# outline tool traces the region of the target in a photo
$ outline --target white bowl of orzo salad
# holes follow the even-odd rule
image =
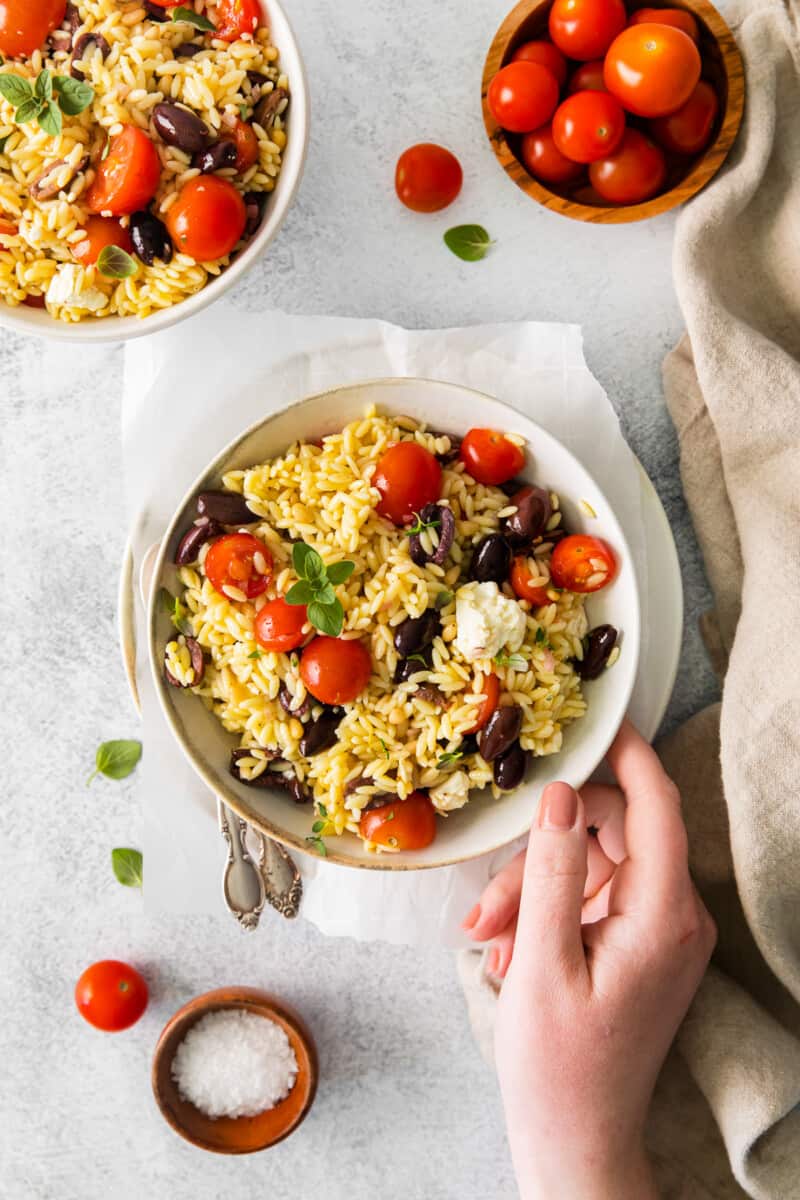
[[[162,329],[200,310],[230,288],[274,237],[293,199],[304,165],[308,132],[308,96],[303,65],[294,35],[278,0],[36,0],[5,0],[0,6],[0,323],[19,331],[80,341],[123,340]]]
[[[410,870],[464,861],[510,842],[529,828],[542,787],[559,778],[580,786],[601,761],[626,710],[639,661],[639,605],[633,563],[620,526],[596,483],[567,449],[531,420],[497,400],[446,383],[398,378],[353,386],[302,401],[251,428],[223,451],[192,486],[167,532],[155,570],[149,617],[151,663],[161,705],[182,748],[201,778],[241,816],[285,844],[352,866]]]

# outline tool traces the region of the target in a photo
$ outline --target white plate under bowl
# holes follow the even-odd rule
[[[171,729],[196,773],[242,817],[272,837],[306,854],[311,810],[293,804],[285,795],[248,788],[229,775],[230,751],[239,743],[190,691],[168,686],[163,675],[164,648],[173,627],[156,597],[162,586],[174,593],[182,590],[172,558],[180,537],[196,516],[195,499],[200,491],[220,486],[224,473],[256,464],[283,453],[293,441],[317,439],[362,416],[367,405],[374,404],[383,412],[408,415],[460,436],[472,426],[479,411],[481,424],[523,436],[532,448],[524,475],[558,492],[568,529],[600,536],[612,545],[620,565],[614,584],[588,599],[589,625],[609,623],[621,631],[621,655],[615,666],[587,685],[588,714],[567,728],[561,753],[534,761],[524,785],[496,802],[488,792],[474,795],[466,807],[439,823],[436,840],[427,849],[411,853],[370,855],[354,835],[328,840],[329,860],[349,866],[388,870],[410,870],[456,864],[500,848],[526,832],[543,786],[558,778],[580,787],[602,760],[627,709],[637,671],[640,640],[640,611],[635,571],[625,537],[608,501],[582,464],[548,432],[521,413],[495,399],[455,384],[400,378],[355,385],[305,399],[260,421],[225,448],[192,485],[170,524],[156,562],[147,620],[149,656],[157,695]],[[579,503],[587,500],[598,516],[588,519]]]
[[[90,318],[74,323],[54,319],[45,311],[24,306],[13,307],[0,300],[0,325],[19,333],[78,343],[126,341],[163,330],[201,311],[229,290],[254,263],[274,239],[293,201],[302,177],[308,147],[310,110],[309,93],[305,69],[298,43],[280,0],[260,0],[265,19],[271,31],[272,42],[279,51],[279,65],[289,80],[290,104],[287,113],[287,144],[282,157],[282,165],[274,191],[268,195],[263,222],[256,234],[231,265],[199,291],[178,304],[155,312],[143,319],[134,316]]]

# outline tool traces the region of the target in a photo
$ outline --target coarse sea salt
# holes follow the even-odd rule
[[[271,1019],[239,1009],[226,1009],[210,1012],[195,1023],[179,1045],[172,1062],[172,1076],[182,1096],[210,1118],[252,1116],[274,1107],[288,1095],[294,1085],[298,1071],[297,1060],[285,1031]]]

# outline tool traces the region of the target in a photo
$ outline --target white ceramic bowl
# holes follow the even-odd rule
[[[142,319],[133,316],[87,319],[73,324],[54,319],[46,311],[22,306],[14,308],[0,300],[0,325],[18,332],[78,343],[126,341],[163,330],[199,312],[220,297],[237,282],[274,239],[292,203],[302,176],[308,146],[310,109],[307,79],[299,47],[289,21],[279,0],[259,0],[272,33],[272,39],[280,54],[280,66],[288,77],[291,96],[287,119],[287,142],[277,183],[267,202],[261,226],[246,248],[226,270],[197,293],[178,304]]]
[[[305,852],[312,819],[310,806],[296,806],[285,794],[249,788],[233,779],[228,770],[231,751],[238,742],[190,691],[169,686],[163,676],[164,646],[174,631],[157,598],[162,585],[174,594],[182,590],[172,558],[181,535],[196,517],[195,500],[199,491],[220,486],[225,472],[253,465],[284,452],[294,440],[319,438],[360,417],[370,402],[382,411],[409,415],[450,433],[463,434],[476,424],[522,435],[529,445],[525,477],[558,492],[569,531],[591,533],[606,539],[618,554],[619,572],[612,585],[588,600],[590,626],[611,622],[621,632],[621,654],[615,665],[586,686],[588,714],[567,729],[561,754],[536,759],[523,786],[496,801],[487,793],[474,794],[465,808],[440,821],[436,841],[429,847],[416,853],[369,855],[354,836],[326,839],[330,860],[351,866],[393,870],[441,866],[467,860],[511,842],[529,828],[543,786],[560,778],[577,787],[584,783],[601,761],[625,713],[637,671],[640,636],[639,598],[630,552],[610,505],[586,470],[563,445],[527,417],[495,399],[456,385],[423,380],[393,379],[355,385],[305,399],[257,423],[224,449],[192,485],[171,522],[155,565],[148,617],[149,653],[157,694],[170,726],[196,772],[240,816],[279,841]],[[588,517],[579,502],[587,500],[598,516]]]

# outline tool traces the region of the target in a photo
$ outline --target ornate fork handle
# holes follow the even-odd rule
[[[262,834],[251,830],[258,842],[258,863],[254,862],[246,843],[247,823],[236,815],[218,798],[219,825],[229,848],[223,878],[223,894],[228,908],[245,929],[256,929],[266,901],[285,918],[293,918],[298,915],[302,894],[302,878],[292,858],[283,846]]]

